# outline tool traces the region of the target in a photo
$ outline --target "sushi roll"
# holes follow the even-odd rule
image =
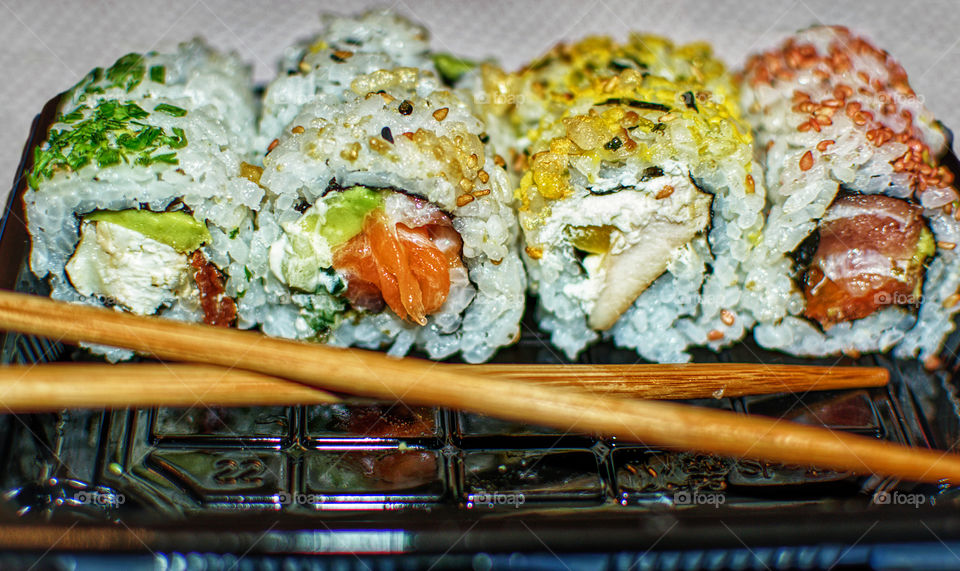
[[[679,362],[690,360],[689,346],[705,345],[715,349],[739,340],[754,321],[742,302],[743,265],[763,224],[764,187],[754,168],[750,129],[740,116],[737,90],[731,77],[705,44],[677,46],[662,38],[634,34],[626,44],[600,37],[560,46],[513,75],[486,65],[481,71],[482,96],[488,114],[502,116],[496,144],[509,145],[506,133],[513,133],[511,161],[518,180],[517,199],[531,289],[538,297],[538,318],[554,344],[572,359],[593,341],[606,337],[652,361]]]
[[[425,29],[387,10],[379,10],[352,17],[321,15],[321,32],[311,40],[293,45],[285,50],[280,66],[280,74],[268,87],[263,98],[263,111],[260,124],[261,142],[267,144],[279,136],[303,107],[323,95],[341,96],[358,76],[399,68],[432,69],[433,65],[429,50],[428,35]]]
[[[260,206],[264,191],[243,175],[255,129],[255,108],[249,70],[234,57],[218,54],[199,42],[191,42],[172,54],[130,54],[119,59],[111,68],[96,69],[60,98],[59,113],[44,142],[34,150],[34,163],[23,198],[31,241],[30,266],[35,275],[48,280],[52,298],[104,306],[143,315],[155,315],[226,326],[236,322],[235,298],[241,293],[229,277],[243,272],[243,234],[252,230],[253,214]],[[112,360],[129,356],[129,351],[102,349]]]
[[[776,287],[754,336],[761,345],[805,356],[895,350],[896,356],[934,358],[946,334],[953,329],[952,315],[959,309],[960,261],[954,247],[960,237],[960,207],[952,173],[938,161],[948,149],[949,135],[910,87],[905,71],[889,54],[843,27],[816,27],[798,33],[773,50],[749,58],[743,73],[743,106],[755,128],[769,189],[770,210],[757,261],[757,281],[771,280],[789,285],[787,289]]]
[[[526,284],[517,246],[518,229],[503,162],[485,147],[485,127],[458,94],[445,88],[426,58],[418,61],[426,67],[408,67],[407,51],[422,52],[427,33],[396,17],[376,13],[353,19],[328,21],[328,29],[344,35],[326,34],[321,46],[305,51],[300,73],[317,74],[312,95],[269,147],[258,183],[268,191],[267,205],[259,215],[255,246],[260,264],[253,270],[264,284],[256,299],[248,293],[241,302],[241,313],[249,306],[268,335],[387,350],[391,355],[404,355],[414,347],[437,359],[457,354],[470,363],[483,361],[518,337]],[[278,93],[302,82],[283,76],[267,88],[267,100],[283,100]],[[335,85],[321,84],[321,78],[338,78]],[[423,45],[411,51],[411,38]]]

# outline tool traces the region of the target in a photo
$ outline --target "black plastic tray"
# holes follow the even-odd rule
[[[247,408],[145,409],[0,416],[0,549],[10,550],[0,562],[14,568],[44,553],[51,564],[91,562],[76,550],[113,554],[113,564],[129,566],[190,552],[246,554],[245,561],[270,564],[272,554],[353,553],[370,557],[326,560],[334,568],[393,565],[568,568],[721,568],[741,561],[744,568],[828,567],[833,564],[868,565],[909,556],[912,566],[960,567],[960,543],[960,495],[954,487],[904,483],[889,479],[657,449],[437,409],[410,409],[400,403],[360,403],[343,405]],[[960,415],[955,387],[960,337],[952,335],[944,352],[945,369],[931,374],[915,361],[895,361],[885,356],[804,360],[762,350],[748,341],[722,353],[697,352],[697,361],[880,365],[891,370],[892,383],[885,388],[702,400],[695,404],[791,419],[919,447],[953,449],[960,440]],[[42,138],[56,111],[53,99],[36,119],[0,229],[0,287],[44,295],[46,287],[29,273],[21,197],[34,145]],[[23,335],[7,333],[0,344],[4,364],[91,359],[79,349]],[[564,362],[536,331],[528,315],[519,343],[498,353],[498,362]],[[636,354],[603,343],[588,350],[578,362],[636,363]],[[207,568],[217,568],[225,559],[211,555]]]

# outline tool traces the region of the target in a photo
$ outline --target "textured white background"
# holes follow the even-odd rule
[[[960,130],[960,111],[955,93],[960,92],[960,3],[954,0],[886,1],[813,0],[719,1],[669,0],[665,1],[591,0],[488,2],[399,0],[332,2],[190,0],[140,1],[105,0],[93,1],[0,0],[0,185],[0,200],[5,202],[32,119],[47,100],[74,83],[94,66],[107,65],[128,51],[166,50],[199,34],[219,49],[234,50],[254,66],[257,81],[269,81],[282,47],[317,31],[317,14],[324,11],[353,13],[372,6],[390,6],[432,29],[433,47],[473,57],[495,57],[512,68],[559,42],[602,33],[622,37],[631,29],[660,33],[681,42],[707,39],[730,67],[739,67],[748,53],[771,46],[793,30],[818,23],[847,25],[868,36],[899,59],[909,73],[912,85],[944,124]]]

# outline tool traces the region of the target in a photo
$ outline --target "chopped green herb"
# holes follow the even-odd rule
[[[145,165],[157,163],[179,164],[174,152],[156,152],[166,149],[174,150],[186,146],[187,141],[184,130],[173,127],[171,136],[162,128],[140,122],[150,114],[135,103],[112,100],[104,100],[91,110],[83,105],[61,117],[69,124],[68,128],[51,130],[45,145],[34,149],[34,166],[28,177],[28,184],[35,189],[43,179],[51,179],[58,170],[78,170],[95,161],[100,169],[123,163]]]
[[[465,74],[476,67],[476,63],[451,54],[443,53],[437,53],[432,56],[433,62],[441,78],[445,84],[452,86]]]
[[[156,163],[156,162],[168,164],[179,164],[179,161],[175,153],[167,153],[163,154],[155,155],[151,157],[151,163]]]
[[[161,103],[154,108],[154,111],[159,112],[165,113],[172,116],[177,117],[181,117],[187,115],[187,110],[176,106],[164,103]]]
[[[66,123],[73,123],[83,118],[83,110],[88,109],[88,107],[84,105],[81,105],[69,113],[59,115],[56,121]]]
[[[97,151],[97,165],[102,168],[118,164],[121,162],[120,154],[116,149],[108,148],[103,148]]]
[[[130,53],[119,58],[116,63],[105,71],[106,78],[110,83],[110,87],[122,88],[129,92],[141,82],[145,73],[144,57],[140,54]]]
[[[238,236],[240,231],[239,228],[234,228],[234,229],[230,231],[229,236],[230,239],[234,239]]]
[[[340,299],[332,295],[319,292],[315,294],[296,294],[291,298],[300,308],[300,315],[318,338],[322,338],[338,325],[345,308],[345,303]]]
[[[150,67],[149,74],[151,81],[162,84],[165,83],[165,67],[161,65],[162,66],[154,66]]]

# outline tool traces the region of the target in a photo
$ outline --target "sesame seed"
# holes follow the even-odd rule
[[[475,154],[471,154],[467,160],[467,166],[472,169],[478,168],[479,164],[479,157]]]
[[[382,153],[388,150],[389,148],[388,144],[381,139],[376,137],[370,137],[368,140],[368,144],[372,150]]]
[[[819,142],[816,147],[821,153],[826,151],[829,146],[834,144],[836,142],[831,139],[827,139]]]
[[[388,104],[394,101],[395,101],[396,98],[391,95],[390,94],[383,91],[378,92],[378,93],[384,101],[385,104]]]
[[[478,173],[478,177],[482,183],[486,184],[489,180],[489,175],[485,170],[481,169]]]
[[[813,167],[814,159],[811,151],[807,151],[801,158],[799,162],[799,166],[802,171],[806,171]]]
[[[735,321],[735,317],[734,313],[727,309],[721,309],[720,316],[721,320],[724,324],[728,326],[732,326]]]
[[[536,247],[526,246],[525,251],[528,256],[533,259],[541,259],[543,255],[543,247]]]
[[[489,195],[491,193],[490,189],[483,189],[473,192],[472,195],[476,198],[478,198]]]
[[[960,301],[960,294],[954,293],[946,298],[943,303],[943,308],[951,308],[956,306]]]
[[[663,199],[667,198],[672,195],[675,189],[672,185],[666,185],[660,189],[655,196],[656,199]]]
[[[754,179],[751,174],[747,174],[745,181],[745,190],[746,194],[753,194],[755,191],[755,183]]]
[[[344,159],[350,161],[355,161],[358,157],[360,149],[361,151],[361,146],[358,142],[354,142],[346,146],[348,147],[340,152],[340,156]]]
[[[413,111],[413,104],[408,100],[403,100],[399,105],[398,110],[401,115],[410,115]]]
[[[381,137],[390,143],[394,143],[394,139],[391,131],[389,127],[385,126],[381,131]]]
[[[279,145],[279,139],[274,139],[269,145],[267,149],[268,154],[270,152]]]
[[[468,194],[464,194],[457,197],[456,203],[458,207],[462,207],[474,201],[474,196]]]
[[[434,111],[432,115],[438,121],[443,121],[447,116],[449,112],[449,108],[442,108]]]
[[[948,250],[952,250],[956,247],[956,243],[942,241],[938,241],[937,246],[942,249]]]
[[[494,156],[494,163],[502,168],[506,168],[506,163],[502,156],[498,154]]]
[[[717,341],[722,339],[726,336],[722,331],[715,329],[708,332],[707,337],[708,341]]]
[[[944,363],[937,355],[932,355],[923,360],[923,364],[924,368],[930,371],[936,370],[942,368]]]
[[[297,134],[301,134],[305,132],[305,128],[299,125],[294,127],[291,130],[292,133]]]

